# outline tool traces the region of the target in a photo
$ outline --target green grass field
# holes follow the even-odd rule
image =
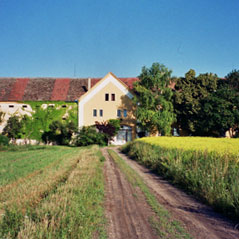
[[[26,147],[6,150],[0,153],[0,238],[71,238],[91,238],[95,236],[99,238],[105,238],[103,204],[104,196],[104,180],[102,171],[103,161],[98,147],[88,148],[52,147],[43,147]]]
[[[58,162],[69,156],[77,155],[79,150],[76,148],[59,147],[55,146],[56,147],[45,147],[40,149],[36,148],[33,150],[26,148],[22,150],[21,149],[14,151],[5,151],[0,153],[0,186],[13,182],[20,178],[22,178],[30,174],[42,169],[55,162],[58,161]]]
[[[199,137],[149,137],[137,140],[126,145],[123,149],[129,156],[155,171],[175,184],[198,197],[219,211],[224,213],[228,216],[239,219],[239,164],[238,160],[239,144],[239,139],[222,139]]]

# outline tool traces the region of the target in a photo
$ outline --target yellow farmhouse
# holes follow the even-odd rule
[[[129,90],[126,84],[124,83],[113,74],[109,73],[97,83],[84,94],[80,98],[78,102],[78,125],[80,129],[83,126],[87,126],[94,125],[96,121],[100,122],[119,118],[121,121],[121,128],[117,135],[114,139],[112,143],[117,145],[122,144],[135,138],[136,132],[136,121],[133,114],[133,110],[134,110],[132,102],[133,95]],[[88,83],[91,85],[91,82]]]

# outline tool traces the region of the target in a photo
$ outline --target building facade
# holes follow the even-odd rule
[[[109,120],[119,118],[121,122],[121,128],[117,136],[114,140],[114,144],[122,144],[135,138],[136,133],[135,126],[135,120],[133,115],[132,92],[133,82],[137,81],[137,78],[117,78],[113,73],[109,73],[103,78],[13,78],[0,78],[0,112],[4,113],[0,128],[0,134],[7,123],[8,118],[14,115],[21,116],[26,115],[32,118],[33,122],[26,130],[22,137],[40,140],[42,132],[47,131],[51,121],[58,120],[74,121],[80,127],[85,126],[94,125],[96,121],[100,122]]]

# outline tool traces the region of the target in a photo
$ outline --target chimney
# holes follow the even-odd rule
[[[91,78],[88,78],[88,92],[91,88]]]

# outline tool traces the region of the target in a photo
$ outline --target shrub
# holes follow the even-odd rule
[[[42,140],[46,143],[52,142],[57,144],[60,145],[69,145],[72,138],[72,136],[76,131],[77,128],[75,124],[72,122],[65,123],[65,124],[59,121],[54,121],[50,124],[49,128],[50,130],[46,132],[44,132],[42,136]]]
[[[103,146],[107,145],[107,138],[105,135],[105,134],[95,131],[97,130],[92,126],[87,126],[89,127],[84,126],[80,131],[77,136],[76,139],[76,143],[75,141],[76,146],[85,146],[89,145],[96,144]]]
[[[9,141],[8,137],[5,136],[0,134],[0,146],[5,146],[9,145]]]
[[[95,124],[96,127],[99,131],[100,132],[104,134],[108,141],[108,142],[113,139],[113,138],[118,132],[120,128],[120,120],[118,119],[111,119],[105,122],[100,122],[96,121]]]
[[[21,121],[20,117],[16,116],[12,116],[8,119],[7,124],[3,130],[3,132],[2,134],[7,136],[9,139],[13,139],[13,141],[14,141],[19,138],[21,138],[21,132],[23,125],[22,121]]]

